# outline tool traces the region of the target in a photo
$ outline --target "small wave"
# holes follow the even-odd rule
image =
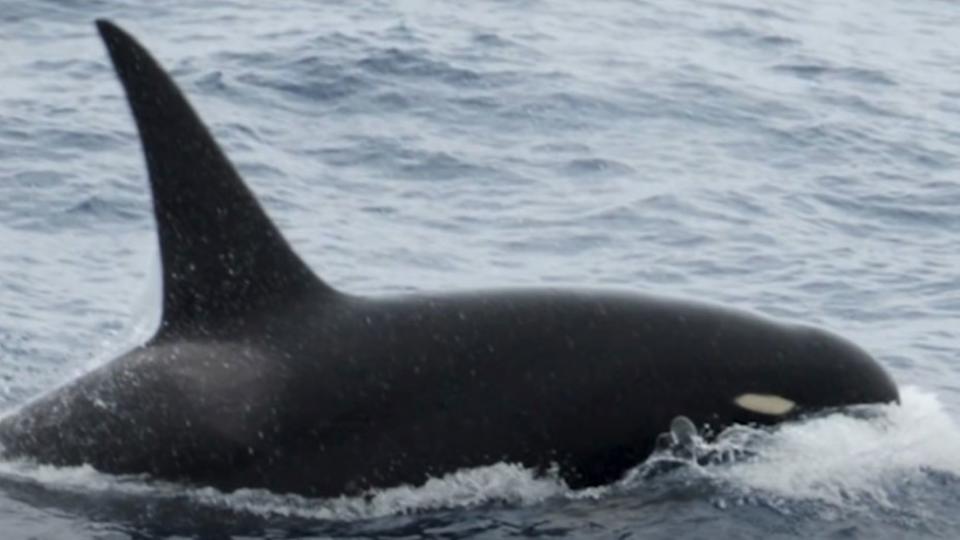
[[[772,67],[773,71],[781,72],[793,75],[801,79],[814,80],[829,78],[845,80],[858,83],[887,86],[895,86],[896,82],[882,71],[871,69],[852,67],[836,67],[821,63],[792,63],[790,64],[779,64]]]
[[[101,74],[105,69],[105,65],[97,61],[74,59],[66,59],[64,60],[41,60],[33,62],[28,65],[28,69],[37,72],[51,72],[55,73],[59,76],[65,76],[77,80],[85,81]]]
[[[439,80],[458,87],[467,86],[476,86],[484,82],[484,76],[474,71],[456,67],[445,62],[431,59],[422,51],[410,51],[394,48],[390,48],[372,54],[358,62],[359,67],[374,74]]]
[[[268,77],[253,73],[247,73],[236,78],[239,82],[253,86],[281,92],[295,97],[312,101],[336,101],[352,96],[368,88],[369,82],[359,77],[348,74],[343,74],[336,77],[324,77],[305,75],[298,77],[287,75],[272,75]]]
[[[479,45],[490,47],[501,48],[518,47],[517,43],[507,38],[501,36],[495,33],[485,32],[480,32],[473,35],[472,38],[473,42]]]
[[[634,169],[628,165],[619,161],[600,158],[582,158],[568,161],[563,167],[563,172],[568,175],[576,177],[585,176],[626,176],[634,173]]]
[[[749,6],[737,3],[715,2],[710,6],[721,10],[739,14],[746,15],[752,18],[774,20],[786,22],[793,22],[793,18],[788,16],[782,12],[770,8]]]
[[[846,213],[848,223],[855,217],[873,223],[887,223],[902,230],[907,227],[925,230],[936,228],[947,230],[955,230],[960,224],[960,218],[952,208],[942,208],[935,206],[936,201],[912,201],[912,204],[905,204],[902,197],[879,195],[850,195],[839,193],[813,195],[811,200]]]
[[[765,33],[754,28],[745,26],[734,26],[728,28],[707,32],[708,36],[719,39],[719,40],[748,47],[758,46],[762,48],[775,49],[792,47],[800,45],[800,41],[796,39],[781,35]]]
[[[94,195],[82,199],[63,211],[59,218],[59,225],[75,227],[84,222],[94,223],[99,226],[105,223],[112,223],[128,221],[137,221],[142,219],[142,209],[137,205],[131,204],[127,201],[109,200],[101,196]]]
[[[429,150],[393,137],[377,136],[375,137],[354,137],[351,146],[326,149],[317,153],[323,157],[328,165],[346,167],[362,165],[378,167],[391,176],[420,181],[429,180],[451,180],[465,178],[475,178],[496,176],[500,171],[485,164],[468,161],[445,151]]]

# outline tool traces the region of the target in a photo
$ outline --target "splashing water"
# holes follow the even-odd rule
[[[225,494],[212,488],[187,488],[164,482],[154,482],[142,476],[119,477],[101,474],[88,467],[49,467],[21,461],[0,462],[0,476],[23,482],[34,482],[57,490],[172,499],[185,499],[208,506],[255,514],[326,520],[358,520],[444,509],[471,508],[496,503],[520,507],[555,499],[597,499],[646,489],[667,475],[650,472],[663,469],[664,462],[679,467],[688,481],[716,483],[725,497],[747,497],[780,505],[786,500],[824,504],[840,507],[869,503],[893,507],[889,492],[903,480],[932,471],[960,477],[960,432],[934,395],[910,386],[903,391],[902,405],[874,406],[870,415],[851,415],[841,412],[771,428],[736,426],[710,443],[698,438],[696,455],[711,456],[699,465],[696,457],[681,460],[668,452],[657,453],[613,485],[574,491],[568,488],[555,470],[542,474],[519,465],[503,463],[458,471],[416,486],[401,486],[371,491],[360,496],[317,499],[246,489]]]
[[[874,418],[860,418],[839,413],[798,423],[785,424],[769,432],[754,430],[752,439],[747,444],[754,454],[743,461],[709,468],[710,474],[742,489],[762,491],[785,499],[818,501],[839,505],[866,499],[885,506],[893,506],[888,496],[892,486],[910,476],[930,470],[960,477],[960,431],[934,395],[913,387],[906,387],[902,393],[902,404],[879,407],[883,414]]]

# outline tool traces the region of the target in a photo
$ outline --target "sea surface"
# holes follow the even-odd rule
[[[111,17],[141,39],[170,69],[293,245],[328,283],[357,294],[538,284],[612,287],[703,299],[828,328],[859,343],[883,362],[901,386],[904,402],[863,418],[836,414],[769,430],[745,428],[733,444],[746,458],[704,465],[681,462],[656,475],[658,455],[612,485],[575,492],[554,477],[503,463],[352,498],[310,499],[260,491],[234,492],[16,462],[0,462],[0,538],[7,539],[302,538],[959,538],[960,525],[960,4],[942,0],[464,1],[256,1],[0,0],[0,409],[10,409],[98,365],[150,334],[158,313],[157,249],[140,148],[125,102],[92,23],[96,17]]]

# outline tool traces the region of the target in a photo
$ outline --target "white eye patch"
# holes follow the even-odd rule
[[[744,409],[761,414],[775,416],[785,415],[795,408],[796,404],[792,401],[783,397],[771,394],[761,394],[747,393],[739,396],[734,400],[735,404]]]

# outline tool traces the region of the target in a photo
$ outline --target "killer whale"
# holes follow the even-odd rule
[[[275,227],[170,77],[138,42],[109,21],[96,22],[125,93],[141,139],[148,173],[162,263],[162,321],[153,338],[101,367],[29,403],[0,421],[3,455],[57,465],[88,464],[107,473],[132,473],[232,490],[241,487],[323,496],[422,481],[454,470],[506,461],[537,468],[555,467],[572,488],[612,482],[651,453],[659,436],[678,415],[718,429],[734,423],[773,423],[825,408],[898,401],[897,387],[885,370],[861,348],[830,332],[714,305],[627,292],[548,289],[525,289],[413,294],[375,298],[346,294],[328,285],[305,265]]]

